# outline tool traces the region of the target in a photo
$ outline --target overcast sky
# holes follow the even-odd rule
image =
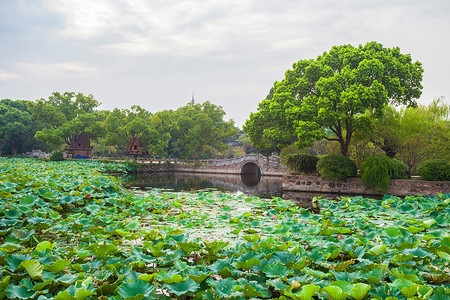
[[[314,58],[334,45],[349,44],[356,46],[371,41],[376,41],[387,47],[400,47],[400,52],[411,54],[414,61],[419,60],[424,67],[423,93],[419,103],[428,104],[436,97],[446,95],[448,104],[450,97],[450,0],[375,0],[304,1],[298,0],[77,0],[0,0],[0,98],[33,100],[50,96],[53,91],[71,91],[91,94],[102,103],[100,109],[127,108],[133,105],[139,105],[152,112],[177,108],[186,104],[195,92],[196,102],[209,101],[224,108],[228,119],[234,119],[240,127],[267,94],[275,81],[283,79],[285,71],[297,60]]]

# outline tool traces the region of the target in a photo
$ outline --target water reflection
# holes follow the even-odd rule
[[[216,189],[220,191],[224,191],[234,193],[242,193],[266,198],[277,197],[282,197],[282,177],[262,176],[258,174],[232,175],[224,174],[177,173],[173,171],[169,173],[160,173],[138,174],[128,176],[120,178],[126,187],[152,188],[169,189],[176,191],[187,191],[203,189]]]
[[[284,199],[294,201],[299,207],[310,208],[314,211],[319,212],[317,201],[313,200],[316,196],[327,199],[334,199],[345,195],[333,194],[305,192],[301,192],[283,191],[282,187],[283,177],[262,176],[258,174],[233,175],[221,174],[180,173],[172,172],[165,172],[159,173],[137,174],[129,176],[123,176],[119,178],[127,188],[136,187],[143,189],[150,188],[168,189],[175,191],[186,191],[212,189],[226,192],[237,193],[242,193],[263,198],[281,197]]]

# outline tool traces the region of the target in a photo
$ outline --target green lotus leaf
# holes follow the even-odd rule
[[[41,263],[35,260],[25,260],[20,263],[19,268],[21,267],[25,269],[31,278],[35,280],[40,279],[42,279],[42,273],[43,269]]]
[[[271,278],[275,277],[279,277],[282,278],[290,274],[290,272],[288,268],[279,263],[275,264],[269,264],[264,267],[264,270],[263,270],[266,275]]]
[[[53,250],[53,249],[56,244],[57,243],[52,243],[48,241],[44,241],[42,242],[41,242],[37,245],[36,246],[35,250],[38,251],[43,251],[48,249],[49,250]]]
[[[261,236],[254,234],[252,235],[247,235],[243,236],[244,239],[249,242],[253,242],[257,241],[261,239]]]
[[[362,278],[362,274],[361,271],[351,272],[337,272],[333,270],[331,271],[335,276],[337,281],[344,281],[352,283],[356,281],[356,280],[360,280]]]
[[[418,291],[418,287],[417,285],[413,283],[410,287],[403,287],[401,290],[402,294],[407,298],[411,298],[416,295]]]
[[[440,287],[436,289],[434,293],[429,299],[430,300],[448,300],[449,293],[445,291],[443,287]]]
[[[257,265],[261,265],[261,261],[257,258],[251,258],[249,259],[244,261],[240,261],[236,262],[236,263],[235,267],[239,269],[245,269],[247,270],[251,268],[252,266]]]
[[[350,294],[353,288],[353,284],[350,283],[345,281],[335,281],[330,283],[330,286],[337,286],[341,288],[344,293]]]
[[[200,285],[190,278],[185,281],[177,283],[169,284],[164,284],[163,287],[167,289],[167,290],[170,294],[174,294],[179,297],[179,296],[184,295],[189,293],[194,293],[199,289]]]
[[[320,289],[320,287],[313,284],[306,284],[308,285],[304,285],[300,291],[300,292],[295,293],[289,292],[291,293],[287,295],[290,296],[296,300],[308,300],[312,298]]]
[[[378,245],[377,245],[368,250],[368,252],[370,255],[377,256],[386,252],[386,245],[382,244]]]
[[[276,289],[274,290],[282,291],[286,289],[289,285],[283,283],[281,279],[277,278],[278,279],[271,279],[267,280],[267,284],[274,287]]]
[[[340,287],[336,286],[327,286],[322,289],[322,291],[326,292],[326,293],[331,299],[336,300],[344,300],[348,297],[348,293],[345,293]]]
[[[29,194],[24,197],[19,201],[20,205],[26,206],[30,206],[30,207],[34,206],[35,202],[39,199],[37,197]]]
[[[408,288],[410,287],[415,283],[411,281],[406,279],[400,278],[402,279],[396,279],[391,283],[387,284],[390,286],[399,290],[399,291],[403,291],[401,290],[406,287]]]
[[[78,276],[76,275],[68,274],[64,274],[59,277],[55,279],[56,282],[66,284],[64,285],[69,285],[75,282],[78,278]]]
[[[48,279],[44,281],[45,282],[36,283],[33,288],[36,291],[40,291],[42,290],[49,285],[50,285],[54,282],[53,281],[52,279]]]
[[[210,286],[214,287],[214,291],[217,295],[218,297],[223,298],[228,298],[232,296],[233,295],[233,291],[236,285],[237,285],[237,281],[230,277],[229,277],[225,279],[221,279],[217,281],[212,279],[208,279],[207,282]]]
[[[118,288],[117,293],[125,299],[142,299],[146,297],[148,297],[156,290],[155,286],[152,285],[143,280],[137,280],[133,281],[124,281]]]
[[[428,219],[428,220],[421,221],[423,222],[421,223],[423,227],[427,229],[429,228],[436,223],[436,220],[432,219]]]
[[[5,210],[4,212],[5,216],[10,219],[17,219],[21,217],[22,216],[22,212],[18,209],[16,208],[11,208],[13,209]]]
[[[328,274],[323,272],[319,270],[316,270],[306,267],[302,270],[306,273],[312,276],[319,278],[324,278],[328,276]]]
[[[434,291],[432,287],[428,286],[420,285],[419,286],[417,293],[418,292],[420,298],[423,299],[427,299],[432,295]]]
[[[357,300],[361,300],[365,298],[369,291],[371,287],[370,285],[362,283],[356,283],[350,293],[350,296],[355,299]]]
[[[35,235],[35,230],[29,230],[29,231],[18,229],[16,229],[11,232],[11,235],[18,239],[18,240],[22,242],[25,241],[29,240],[33,235],[34,233]]]
[[[408,231],[413,234],[417,233],[424,230],[422,227],[411,226],[407,228]]]
[[[450,254],[440,251],[437,252],[438,256],[442,259],[446,259],[444,260],[450,261]]]
[[[65,269],[69,264],[70,266],[70,261],[66,259],[61,259],[49,265],[44,265],[44,270],[52,272],[56,274],[60,272]]]
[[[260,285],[255,281],[247,281],[243,280],[245,281],[240,281],[240,285],[235,286],[233,291],[236,292],[242,292],[247,298],[251,298],[258,297],[265,298],[269,295],[266,289]]]
[[[156,277],[156,280],[161,281],[167,284],[178,283],[185,281],[188,277],[183,277],[175,271],[169,272],[161,271],[161,273],[160,271]]]
[[[415,256],[415,257],[419,257],[423,258],[431,256],[434,256],[434,254],[430,253],[430,252],[419,247],[412,249],[406,249],[401,252],[407,255],[410,254],[411,254]]]
[[[7,299],[34,299],[39,292],[27,288],[23,286],[13,285],[15,284],[9,284],[6,289],[6,293]]]
[[[387,236],[392,237],[403,237],[403,235],[400,229],[396,227],[388,227],[390,228],[385,228],[382,233]]]

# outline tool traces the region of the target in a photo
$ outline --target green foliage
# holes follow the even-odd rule
[[[447,270],[450,256],[449,218],[450,194],[400,198],[386,195],[383,199],[369,199],[361,197],[341,197],[337,200],[319,199],[320,212],[314,214],[290,201],[279,198],[263,199],[210,191],[175,193],[159,190],[127,192],[116,178],[103,174],[103,164],[89,161],[68,161],[63,164],[26,159],[0,159],[0,299],[225,299],[336,299],[382,299],[395,298],[448,299],[450,278]]]
[[[256,113],[251,114],[243,127],[254,145],[260,149],[282,148],[296,141],[302,147],[311,145],[315,141],[323,138],[336,141],[340,144],[342,154],[347,156],[353,133],[364,128],[367,124],[364,113],[372,110],[376,116],[380,116],[384,106],[389,103],[417,106],[416,101],[421,95],[421,83],[423,70],[420,62],[413,62],[409,54],[401,54],[399,48],[384,48],[380,43],[371,42],[357,47],[350,45],[335,46],[315,59],[301,60],[293,64],[293,69],[287,71],[284,80],[275,83],[266,99],[261,102]],[[332,136],[326,135],[326,130],[332,131]]]
[[[408,166],[399,160],[395,159],[391,159],[391,163],[393,164],[393,170],[391,175],[391,179],[407,179],[409,178],[408,173]]]
[[[424,180],[435,181],[450,181],[450,164],[448,160],[440,159],[435,159],[426,161],[420,164],[418,169],[418,173]]]
[[[2,153],[14,155],[32,150],[33,147],[38,146],[36,140],[33,138],[35,131],[39,129],[39,124],[33,121],[30,114],[27,109],[26,105],[26,101],[20,100],[14,101],[7,99],[0,100],[0,144],[2,144]]]
[[[293,170],[303,173],[308,174],[314,173],[316,170],[317,163],[320,159],[316,156],[308,154],[294,154],[296,155],[292,155],[288,156],[286,162],[288,167]]]
[[[357,177],[357,170],[355,162],[349,158],[345,156],[339,155],[326,155],[319,159],[317,163],[317,170],[320,176],[334,180],[340,180],[346,178],[353,177]]]
[[[288,157],[292,155],[300,154],[304,153],[294,144],[292,144],[288,146],[283,148],[280,152],[280,156],[283,163],[286,164],[287,162]]]
[[[59,151],[56,151],[52,153],[49,158],[51,162],[52,161],[60,161],[64,160],[64,155],[63,153]]]
[[[426,160],[450,157],[450,123],[448,120],[450,112],[450,105],[446,104],[443,97],[435,99],[429,106],[408,107],[397,110],[389,106],[385,108],[383,116],[379,119],[373,118],[371,129],[366,131],[367,139],[371,141],[385,151],[389,157],[399,157],[408,167],[408,174],[413,173],[419,164]]]
[[[38,121],[43,125],[42,129],[36,132],[35,137],[38,141],[46,142],[54,148],[58,148],[62,143],[69,145],[73,137],[85,133],[90,134],[91,137],[95,137],[100,134],[101,130],[100,124],[102,115],[93,110],[101,104],[91,95],[86,96],[82,93],[66,92],[62,94],[58,92],[54,92],[47,100],[42,98],[33,102],[27,102],[27,108],[30,112],[33,119]]]
[[[361,180],[363,184],[370,187],[374,190],[381,190],[382,192],[386,192],[389,186],[390,180],[394,174],[394,170],[396,167],[390,158],[380,154],[371,156],[365,157],[362,162],[360,167],[361,175]]]
[[[144,165],[135,160],[129,160],[131,161],[127,161],[126,165],[126,169],[127,173],[137,173],[142,169]]]

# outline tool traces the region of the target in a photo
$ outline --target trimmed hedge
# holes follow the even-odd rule
[[[287,166],[291,169],[302,173],[309,174],[316,172],[316,167],[319,160],[319,158],[313,155],[307,154],[294,154],[296,155],[291,155],[287,157],[286,162]]]
[[[353,177],[357,177],[357,168],[355,162],[349,158],[345,156],[339,155],[328,155],[319,159],[317,163],[317,170],[320,176],[334,180],[340,180],[346,178]]]
[[[431,160],[428,160],[420,164],[418,168],[418,173],[424,180],[433,181],[450,181],[450,163],[443,159],[435,159]]]
[[[56,151],[57,152],[53,152],[50,157],[49,156],[50,161],[60,161],[64,160],[64,156],[62,152]]]

